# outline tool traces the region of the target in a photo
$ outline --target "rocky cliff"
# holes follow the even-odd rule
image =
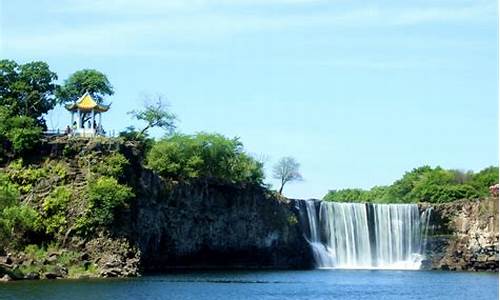
[[[305,241],[290,201],[278,199],[260,186],[244,186],[222,185],[210,182],[191,184],[166,183],[151,172],[144,171],[140,178],[141,189],[132,215],[131,238],[141,251],[142,265],[145,271],[160,271],[172,268],[204,268],[209,267],[252,268],[304,268],[311,267],[312,261],[310,251]]]
[[[424,263],[423,267],[428,269],[478,271],[498,271],[499,260],[498,255],[499,230],[498,223],[498,198],[491,198],[477,200],[466,200],[434,205],[431,217],[426,256],[428,258]],[[426,208],[429,205],[421,205]]]

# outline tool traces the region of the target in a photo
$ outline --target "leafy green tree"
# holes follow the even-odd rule
[[[114,95],[114,90],[106,75],[94,69],[84,69],[75,72],[66,79],[63,85],[58,88],[56,92],[57,98],[61,103],[74,102],[80,98],[87,91],[97,102],[101,103],[106,95]]]
[[[481,195],[485,196],[489,195],[489,187],[498,183],[499,183],[499,168],[492,166],[482,170],[476,174],[472,175],[471,185],[479,191]]]
[[[164,177],[173,179],[186,181],[200,179],[213,179],[224,182],[231,183],[254,183],[261,184],[264,176],[261,164],[244,152],[241,142],[237,139],[229,139],[219,134],[200,133],[193,136],[189,135],[177,134],[161,140],[154,145],[147,156],[147,165]]]
[[[162,96],[158,96],[154,104],[146,104],[143,110],[134,110],[128,113],[138,120],[146,123],[145,127],[137,133],[137,137],[140,137],[144,135],[148,129],[155,127],[163,129],[168,133],[172,133],[176,126],[175,127],[176,116],[167,109],[167,105]],[[150,102],[148,98],[147,102]]]
[[[42,115],[46,113],[56,105],[56,100],[54,96],[54,92],[57,86],[54,81],[57,80],[57,75],[49,69],[47,63],[39,61],[32,62],[20,65],[11,60],[0,60],[0,106],[8,109],[10,116],[23,116],[32,118],[40,125],[46,125]]]
[[[14,154],[21,154],[34,148],[38,143],[42,135],[42,129],[32,117],[12,115],[11,114],[7,107],[0,107],[0,160],[1,160],[10,153],[14,151]]]
[[[274,165],[273,170],[273,178],[280,180],[280,184],[279,193],[281,195],[285,184],[289,182],[298,181],[303,180],[302,176],[299,171],[300,165],[294,158],[290,157],[283,157]]]
[[[15,153],[19,154],[32,149],[37,145],[42,135],[42,128],[36,125],[34,119],[24,116],[15,116],[5,121],[9,128],[5,133],[5,135],[11,144],[12,148]]]

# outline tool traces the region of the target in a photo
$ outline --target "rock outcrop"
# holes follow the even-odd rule
[[[424,264],[426,268],[443,270],[472,271],[498,271],[499,260],[498,253],[499,232],[498,223],[498,198],[491,198],[473,201],[466,200],[434,205],[431,220],[431,229],[427,246],[427,260]]]

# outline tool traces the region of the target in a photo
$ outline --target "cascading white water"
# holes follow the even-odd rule
[[[320,202],[306,199],[304,207],[306,214],[302,216],[307,218],[308,234],[307,238],[311,246],[316,264],[318,268],[379,269],[419,269],[423,256],[430,213],[430,208],[420,215],[417,204],[375,204],[353,203]]]

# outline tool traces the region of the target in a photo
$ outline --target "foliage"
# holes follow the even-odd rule
[[[86,191],[88,200],[87,210],[84,216],[77,221],[79,229],[85,232],[92,230],[97,226],[104,226],[112,224],[115,219],[115,213],[120,209],[126,207],[128,200],[135,196],[134,195],[131,188],[127,186],[118,183],[116,179],[109,177],[101,177],[90,183],[89,184]]]
[[[85,69],[74,72],[68,79],[65,80],[64,84],[57,89],[56,94],[58,99],[61,103],[74,102],[80,98],[87,91],[94,99],[100,103],[102,103],[104,96],[113,94],[114,92],[112,87],[106,75],[96,70],[90,69]]]
[[[19,65],[13,60],[0,60],[0,160],[4,160],[8,155],[19,155],[34,148],[39,142],[45,123],[43,116],[56,105],[54,94],[57,85],[53,82],[58,78],[56,74],[50,70],[47,64],[43,62],[32,62]]]
[[[489,167],[476,173],[470,171],[466,172],[458,170],[446,170],[440,167],[432,168],[428,166],[424,166],[405,173],[402,178],[396,181],[391,186],[377,186],[369,190],[353,189],[331,190],[323,199],[328,201],[349,202],[407,203],[420,202],[442,203],[467,198],[469,199],[474,198],[484,197],[489,195],[489,186],[498,183],[498,167]]]
[[[290,157],[283,157],[274,165],[273,170],[273,178],[280,180],[280,185],[279,194],[282,194],[282,191],[285,184],[292,181],[299,181],[303,180],[299,170],[300,165],[294,158]]]
[[[33,118],[26,116],[21,116],[11,115],[11,113],[7,107],[0,107],[0,156],[5,156],[12,151],[16,154],[22,154],[27,151],[33,149],[38,144],[42,134],[42,129]]]
[[[351,189],[347,188],[349,189],[335,190],[329,191],[329,193],[322,199],[327,201],[344,202],[367,202],[369,191],[353,188],[355,189]]]
[[[147,156],[147,165],[164,177],[179,180],[210,179],[215,179],[223,182],[234,183],[262,183],[263,176],[262,164],[258,162],[243,151],[243,147],[241,143],[237,138],[229,139],[219,134],[198,133],[200,134],[192,135],[175,134],[174,136],[161,140],[154,145]]]
[[[31,119],[36,120],[38,124],[43,125],[44,123],[42,116],[54,107],[56,103],[53,93],[56,88],[55,80],[57,80],[57,76],[54,72],[50,71],[49,66],[44,62],[36,61],[20,65],[11,60],[0,60],[0,106],[5,108],[9,111],[11,116],[24,116]]]
[[[163,129],[168,133],[172,133],[175,128],[175,124],[176,116],[168,110],[164,100],[161,96],[158,96],[157,101],[153,104],[146,104],[143,110],[134,110],[128,113],[138,120],[146,123],[146,125],[137,135],[138,137],[144,135],[149,128],[157,127]]]
[[[44,200],[42,204],[43,216],[42,222],[45,228],[46,233],[51,234],[62,233],[67,223],[66,217],[66,213],[67,207],[71,197],[71,191],[68,187],[64,186],[60,186],[55,188]]]
[[[28,167],[23,165],[23,159],[17,159],[9,164],[6,169],[9,179],[12,181],[22,194],[28,193],[38,181],[46,177],[49,171],[45,168]]]
[[[67,167],[61,162],[53,162],[49,161],[40,166],[25,166],[22,159],[17,159],[9,164],[5,170],[8,178],[21,193],[22,194],[29,193],[32,189],[39,181],[50,177],[51,178],[63,182],[67,175]]]
[[[14,205],[18,202],[19,198],[19,192],[16,186],[11,182],[6,174],[2,172],[0,172],[0,211],[3,211],[3,209]]]
[[[42,128],[38,126],[32,118],[24,116],[16,116],[9,119],[3,121],[6,125],[10,128],[5,131],[5,136],[11,144],[12,150],[17,154],[19,154],[32,149],[38,144],[40,139],[42,135]]]
[[[40,230],[41,226],[38,213],[32,208],[26,205],[23,204],[19,205],[15,205],[4,208],[0,213],[0,244],[4,245],[8,244],[15,248],[21,245],[27,240],[26,235],[31,232],[36,232]]]
[[[148,153],[149,151],[152,147],[154,143],[154,139],[150,138],[147,133],[147,132],[140,134],[140,132],[136,130],[134,126],[129,126],[125,130],[120,132],[119,135],[123,140],[137,142],[141,148],[141,153]]]
[[[112,154],[105,157],[101,163],[97,164],[92,167],[92,171],[97,174],[104,176],[113,177],[118,177],[123,175],[125,167],[129,165],[129,161],[121,154],[116,152]]]
[[[477,173],[473,175],[470,184],[475,188],[483,195],[487,195],[489,192],[489,187],[499,182],[499,168],[493,166],[484,169]]]
[[[64,267],[68,269],[68,278],[76,278],[87,275],[92,276],[96,276],[97,272],[97,266],[93,263],[87,264],[81,259],[82,255],[81,252],[62,249],[57,245],[51,242],[47,247],[34,244],[27,245],[24,249],[24,252],[26,256],[26,261],[30,261],[33,263],[27,264],[23,264],[20,266],[20,270],[23,274],[34,273],[42,274],[41,273],[53,270],[55,266]],[[56,253],[56,260],[46,264],[50,254]]]

